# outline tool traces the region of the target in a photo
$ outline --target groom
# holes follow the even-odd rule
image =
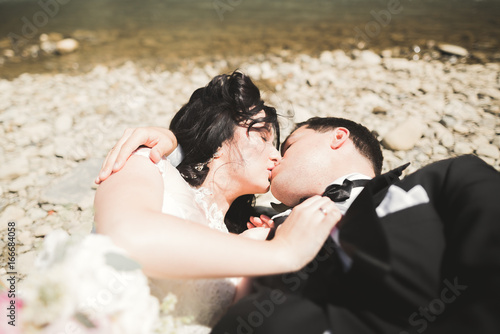
[[[381,176],[382,156],[378,143],[366,128],[348,120],[336,118],[313,118],[299,125],[282,145],[282,162],[273,170],[271,189],[274,195],[286,205],[293,206],[309,196],[323,193],[335,200],[345,215],[316,259],[299,272],[257,279],[256,292],[238,302],[214,328],[212,333],[423,333],[500,333],[500,174],[477,157],[466,156],[433,163],[400,181],[398,177],[404,166]]]
[[[379,146],[367,129],[356,123],[336,118],[314,118],[298,125],[282,146],[282,160],[273,172],[271,189],[276,198],[291,206],[298,204],[301,199],[323,192],[347,210],[332,238],[315,260],[300,272],[259,279],[257,292],[238,302],[215,327],[213,333],[421,333],[500,333],[500,174],[477,157],[467,156],[436,162],[399,181],[397,177],[405,166],[374,178],[360,190],[363,179],[379,174],[382,161]],[[346,184],[347,191],[331,185]]]

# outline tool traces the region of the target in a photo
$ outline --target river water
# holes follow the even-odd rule
[[[245,57],[258,54],[289,54],[304,53],[315,55],[324,50],[341,49],[347,51],[359,48],[368,48],[378,51],[391,48],[394,56],[413,57],[418,50],[432,49],[435,43],[448,43],[466,47],[474,56],[466,61],[500,61],[500,0],[379,0],[176,0],[0,0],[0,51],[36,42],[42,33],[57,32],[80,41],[79,52],[59,57],[39,55],[35,57],[18,56],[5,59],[0,67],[0,77],[11,77],[24,72],[63,72],[86,71],[96,64],[117,65],[127,60],[132,60],[145,66],[171,67],[182,63],[224,58]]]

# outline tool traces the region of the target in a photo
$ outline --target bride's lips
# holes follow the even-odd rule
[[[271,181],[272,180],[273,170],[278,166],[276,165],[273,166],[269,168],[268,167],[269,181]]]

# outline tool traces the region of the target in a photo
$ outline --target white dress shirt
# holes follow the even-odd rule
[[[334,228],[331,233],[331,236],[335,243],[340,258],[344,266],[344,271],[346,271],[350,268],[352,264],[352,260],[343,250],[340,245],[339,240],[339,232],[337,228]],[[364,187],[356,187],[352,189],[350,196],[347,200],[340,202],[335,202],[335,204],[339,209],[342,214],[345,214],[348,209],[353,202],[356,198],[362,191]],[[357,180],[364,180],[362,179],[370,180],[371,178],[365,175],[358,173],[352,173],[341,177],[332,182],[330,185],[335,184],[342,185],[345,179],[352,181]],[[291,213],[292,209],[283,212],[272,217],[272,219],[283,216],[287,216]]]

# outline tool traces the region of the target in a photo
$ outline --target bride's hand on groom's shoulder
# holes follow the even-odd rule
[[[135,150],[141,146],[146,146],[152,148],[150,155],[150,159],[155,163],[159,162],[162,156],[170,154],[177,146],[177,141],[175,136],[169,129],[158,127],[143,127],[139,128],[132,128],[126,129],[124,133],[118,142],[108,153],[97,178],[94,183],[99,184],[108,178],[112,174],[120,170],[125,164],[125,163]]]
[[[278,241],[282,247],[286,250],[287,257],[291,261],[290,266],[295,270],[299,270],[312,260],[319,251],[331,233],[332,230],[341,219],[342,214],[332,201],[327,197],[317,196],[313,196],[295,207],[292,212],[285,221],[277,230],[273,241]]]

